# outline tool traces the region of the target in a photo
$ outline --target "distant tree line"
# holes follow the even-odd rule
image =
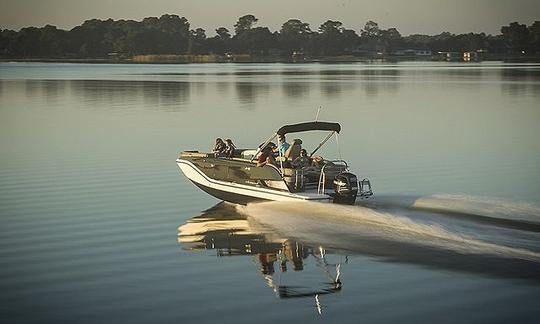
[[[215,36],[209,38],[203,28],[190,29],[189,21],[184,17],[166,14],[159,17],[148,17],[139,22],[132,20],[107,20],[91,19],[68,31],[48,25],[41,28],[27,27],[17,31],[5,29],[0,31],[0,58],[98,58],[113,55],[131,56],[145,54],[214,54],[223,55],[227,53],[262,55],[280,55],[287,56],[300,53],[315,56],[331,56],[353,54],[391,54],[400,49],[419,49],[429,50],[435,53],[439,51],[484,51],[500,53],[540,53],[540,21],[536,21],[530,26],[514,22],[502,27],[500,35],[488,35],[481,33],[454,34],[447,32],[432,36],[418,34],[403,36],[396,28],[382,29],[374,21],[368,21],[360,32],[345,28],[341,22],[329,20],[320,25],[316,30],[312,30],[309,24],[297,19],[291,19],[282,24],[280,31],[271,32],[268,27],[257,27],[257,18],[252,15],[246,15],[239,18],[232,32],[224,27],[217,27]]]

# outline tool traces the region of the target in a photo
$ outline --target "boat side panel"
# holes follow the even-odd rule
[[[194,182],[221,192],[228,192],[240,195],[253,197],[255,199],[282,201],[315,200],[325,200],[329,197],[311,196],[305,196],[291,193],[269,188],[252,186],[221,181],[214,179],[208,177],[190,161],[178,160],[177,162],[180,168],[187,178]]]
[[[198,183],[194,181],[192,181],[195,185],[205,192],[219,199],[233,203],[245,205],[249,203],[260,201],[267,201],[269,200],[239,194],[235,193],[218,190]]]
[[[240,161],[236,159],[214,158],[192,158],[186,160],[192,163],[201,171],[210,178],[223,181],[260,187],[260,186],[264,186],[263,180],[283,181],[277,170],[269,166],[259,167],[255,164],[248,161]]]

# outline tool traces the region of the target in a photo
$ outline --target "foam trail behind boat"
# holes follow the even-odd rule
[[[498,220],[504,223],[524,224],[523,228],[527,229],[525,225],[531,225],[530,229],[540,229],[540,206],[534,205],[529,203],[510,201],[499,199],[461,195],[441,194],[437,194],[424,196],[388,195],[379,195],[370,200],[365,203],[366,206],[385,209],[394,207],[401,208],[406,208],[416,210],[426,210],[441,213],[448,213],[459,214],[472,217],[481,217],[485,219],[489,218],[496,222]]]
[[[298,202],[269,202],[237,207],[240,212],[245,214],[257,222],[272,228],[280,233],[289,237],[308,242],[317,242],[328,248],[335,247],[353,251],[365,242],[372,240],[399,243],[466,254],[490,255],[497,257],[520,259],[540,263],[540,253],[526,249],[511,247],[479,239],[471,235],[466,235],[446,229],[436,224],[429,224],[418,222],[395,211],[391,213],[378,211],[366,207]]]

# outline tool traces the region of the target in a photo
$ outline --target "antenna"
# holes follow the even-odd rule
[[[315,121],[318,121],[319,115],[322,108],[322,106],[318,106],[320,107],[318,108],[316,116]]]

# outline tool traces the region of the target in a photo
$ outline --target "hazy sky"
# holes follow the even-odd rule
[[[283,22],[291,18],[297,18],[309,24],[314,31],[321,23],[328,19],[342,21],[345,27],[359,31],[368,19],[378,22],[380,27],[385,28],[396,27],[404,36],[415,33],[436,34],[446,30],[453,33],[480,32],[499,34],[501,26],[516,21],[529,25],[536,20],[540,20],[540,0],[368,0],[202,0],[0,0],[0,28],[18,29],[28,26],[42,26],[49,24],[65,29],[70,29],[87,19],[96,18],[131,19],[138,20],[150,16],[158,16],[168,13],[186,17],[193,28],[201,27],[211,36],[216,28],[224,26],[230,30],[239,17],[246,14],[254,14],[259,20],[258,26],[267,26],[273,31],[279,29]]]

